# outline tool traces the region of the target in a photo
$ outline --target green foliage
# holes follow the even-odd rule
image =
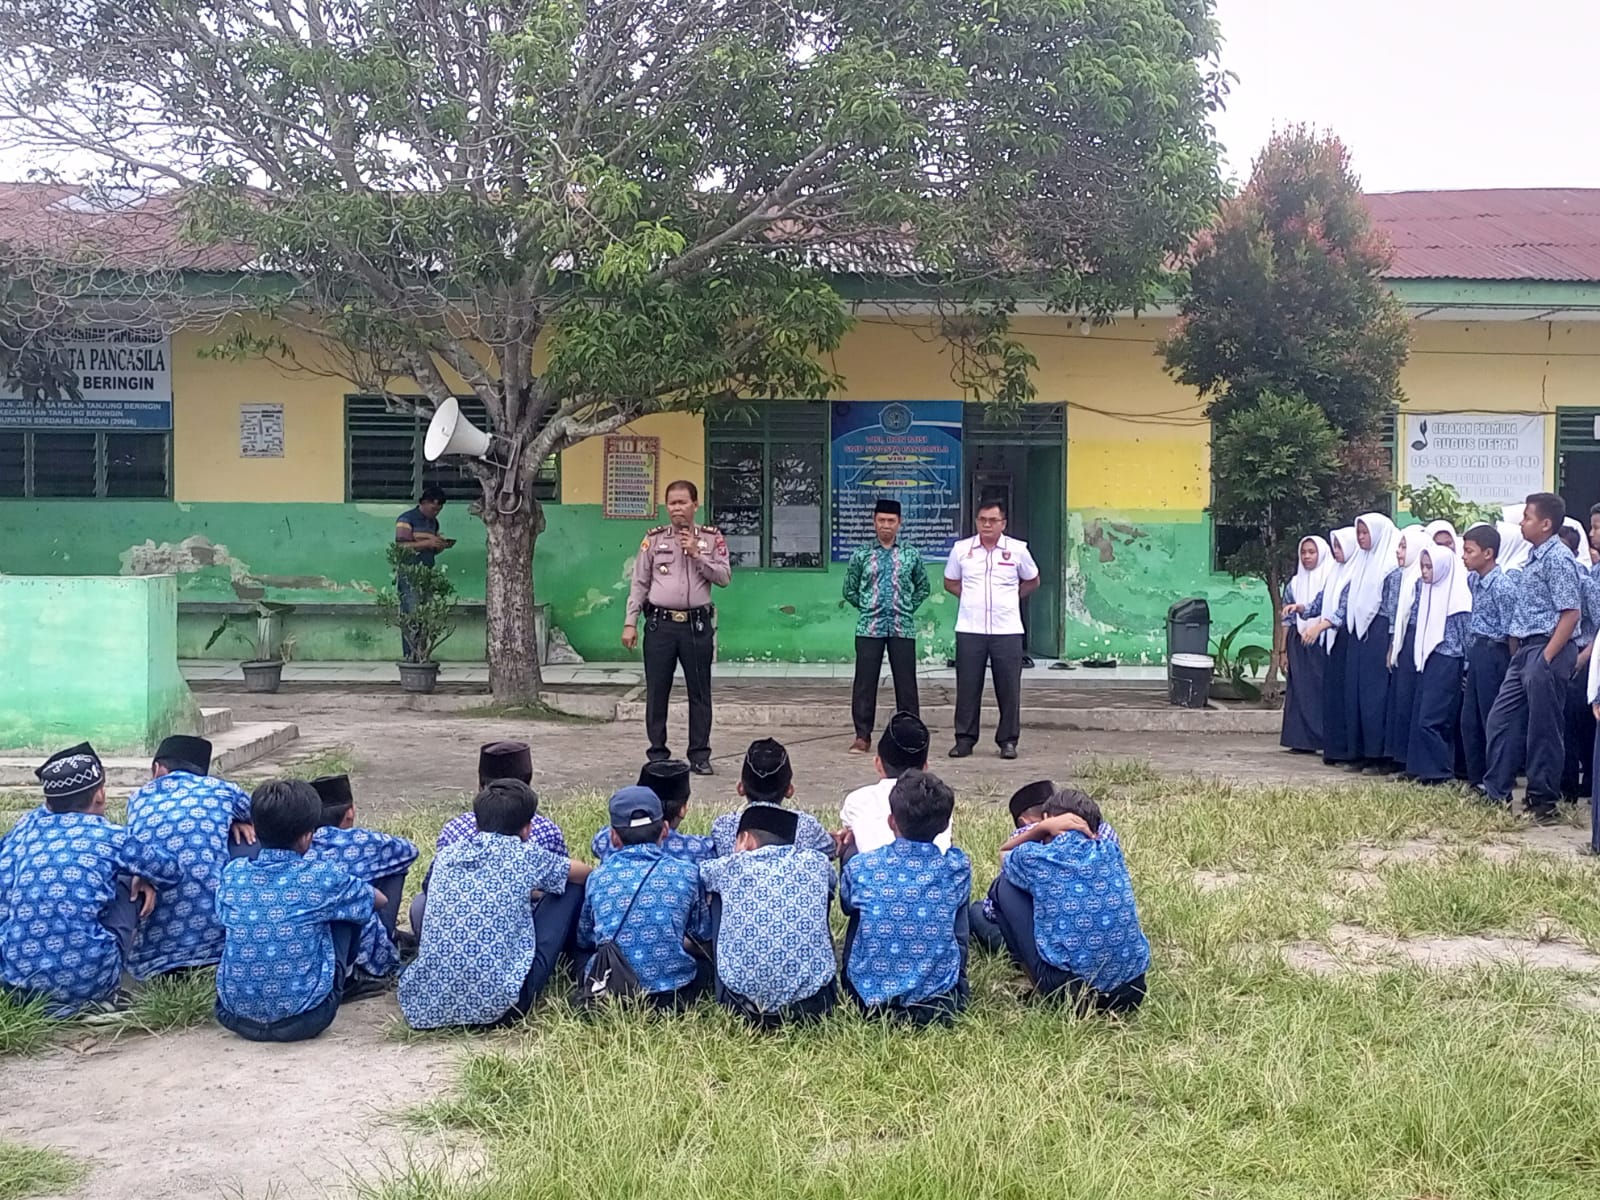
[[[1501,519],[1501,509],[1493,505],[1478,504],[1462,498],[1453,486],[1431,475],[1421,487],[1406,483],[1399,488],[1399,498],[1416,518],[1425,524],[1438,520],[1448,521],[1456,529],[1461,532],[1476,524],[1483,523],[1493,524]]]
[[[386,555],[399,580],[404,580],[415,600],[410,610],[402,611],[398,588],[385,590],[379,593],[377,600],[380,618],[409,640],[410,652],[408,661],[419,663],[433,662],[437,648],[453,634],[456,624],[456,591],[445,573],[436,566],[420,563],[411,549],[392,542]]]
[[[1252,612],[1225,634],[1212,642],[1214,672],[1230,684],[1241,699],[1258,700],[1261,696],[1260,690],[1253,681],[1253,677],[1266,668],[1270,662],[1271,652],[1269,648],[1254,643],[1240,646],[1236,653],[1233,648],[1234,641],[1245,628],[1256,620],[1260,614]]]
[[[250,613],[230,613],[225,615],[208,637],[203,649],[208,650],[225,635],[254,623],[252,644],[254,657],[251,661],[261,662],[286,661],[292,656],[293,640],[283,636],[283,618],[295,611],[295,606],[287,603],[256,600]]]
[[[84,1165],[55,1150],[0,1141],[0,1200],[26,1200],[31,1197],[63,1193],[75,1187],[87,1172]]]

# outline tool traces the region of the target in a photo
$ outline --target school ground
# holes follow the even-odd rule
[[[146,1200],[211,1196],[283,1200],[338,1195],[404,1200],[605,1197],[1183,1197],[1591,1197],[1600,1183],[1600,1059],[1578,1051],[1600,1036],[1600,868],[1580,856],[1581,822],[1537,830],[1441,791],[1356,781],[1280,751],[1271,735],[1027,732],[1019,761],[937,759],[962,798],[955,825],[981,888],[992,876],[1010,789],[1040,775],[1079,782],[1099,795],[1125,843],[1154,957],[1151,1003],[1129,1023],[1079,1022],[1020,1002],[1012,973],[994,959],[974,957],[972,1007],[956,1031],[907,1033],[840,1018],[816,1030],[755,1038],[712,1010],[652,1023],[626,1013],[587,1023],[557,1002],[518,1029],[487,1036],[408,1034],[390,996],[349,1005],[317,1042],[277,1048],[244,1043],[209,1023],[207,980],[149,996],[124,1027],[46,1029],[42,1045],[0,1008],[0,1195]],[[601,820],[602,793],[636,771],[642,733],[634,726],[363,709],[310,693],[298,698],[303,735],[292,761],[252,764],[245,775],[350,769],[363,821],[412,836],[424,848],[410,885],[419,883],[437,826],[465,801],[480,741],[518,735],[531,741],[544,808],[580,846]],[[873,771],[839,733],[810,728],[790,735],[801,802],[823,813]],[[717,728],[718,777],[695,781],[691,828],[732,804],[737,750],[769,727]],[[0,793],[0,828],[33,799]],[[241,720],[263,715],[233,697]]]

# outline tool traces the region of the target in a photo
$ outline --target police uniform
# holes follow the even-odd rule
[[[689,731],[688,760],[696,773],[709,774],[712,713],[710,678],[714,649],[714,607],[711,601],[711,585],[727,586],[732,572],[725,538],[714,526],[689,526],[697,544],[698,558],[689,556],[681,546],[679,531],[669,524],[652,528],[642,541],[634,567],[625,624],[637,626],[643,617],[643,654],[646,684],[646,726],[650,744],[647,757],[652,761],[670,758],[666,729],[669,698],[676,665],[682,662],[689,702]]]

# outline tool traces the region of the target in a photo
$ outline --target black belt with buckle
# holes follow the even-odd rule
[[[708,618],[712,616],[715,610],[714,605],[708,605],[688,610],[669,609],[651,605],[645,605],[645,614],[646,618],[657,617],[677,623],[686,623],[695,618]]]

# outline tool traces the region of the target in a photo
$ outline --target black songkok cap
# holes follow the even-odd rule
[[[902,515],[902,506],[900,501],[888,498],[878,498],[874,510],[874,514],[886,514],[898,516]]]
[[[486,783],[495,779],[506,778],[518,779],[525,783],[531,783],[532,773],[531,750],[527,743],[519,741],[498,741],[485,744],[480,748],[478,771],[480,781]]]
[[[746,798],[758,802],[781,803],[793,779],[792,767],[785,747],[774,738],[756,740],[750,744],[741,769],[741,780]]]
[[[742,810],[736,833],[757,832],[771,834],[785,845],[793,845],[796,839],[799,815],[795,810],[768,804],[753,804]]]
[[[665,759],[646,763],[641,769],[637,783],[654,791],[660,800],[664,809],[675,813],[680,810],[690,797],[691,775],[689,764],[681,760]]]
[[[159,744],[153,760],[173,771],[183,771],[202,776],[209,773],[212,756],[212,743],[205,738],[185,735],[173,735],[166,738]]]
[[[1020,827],[1022,813],[1031,808],[1042,808],[1056,790],[1052,780],[1039,780],[1025,785],[1013,794],[1009,802],[1009,809],[1014,825]]]
[[[41,782],[46,802],[67,799],[98,790],[104,784],[105,776],[101,761],[89,742],[84,742],[54,754],[34,772]]]

